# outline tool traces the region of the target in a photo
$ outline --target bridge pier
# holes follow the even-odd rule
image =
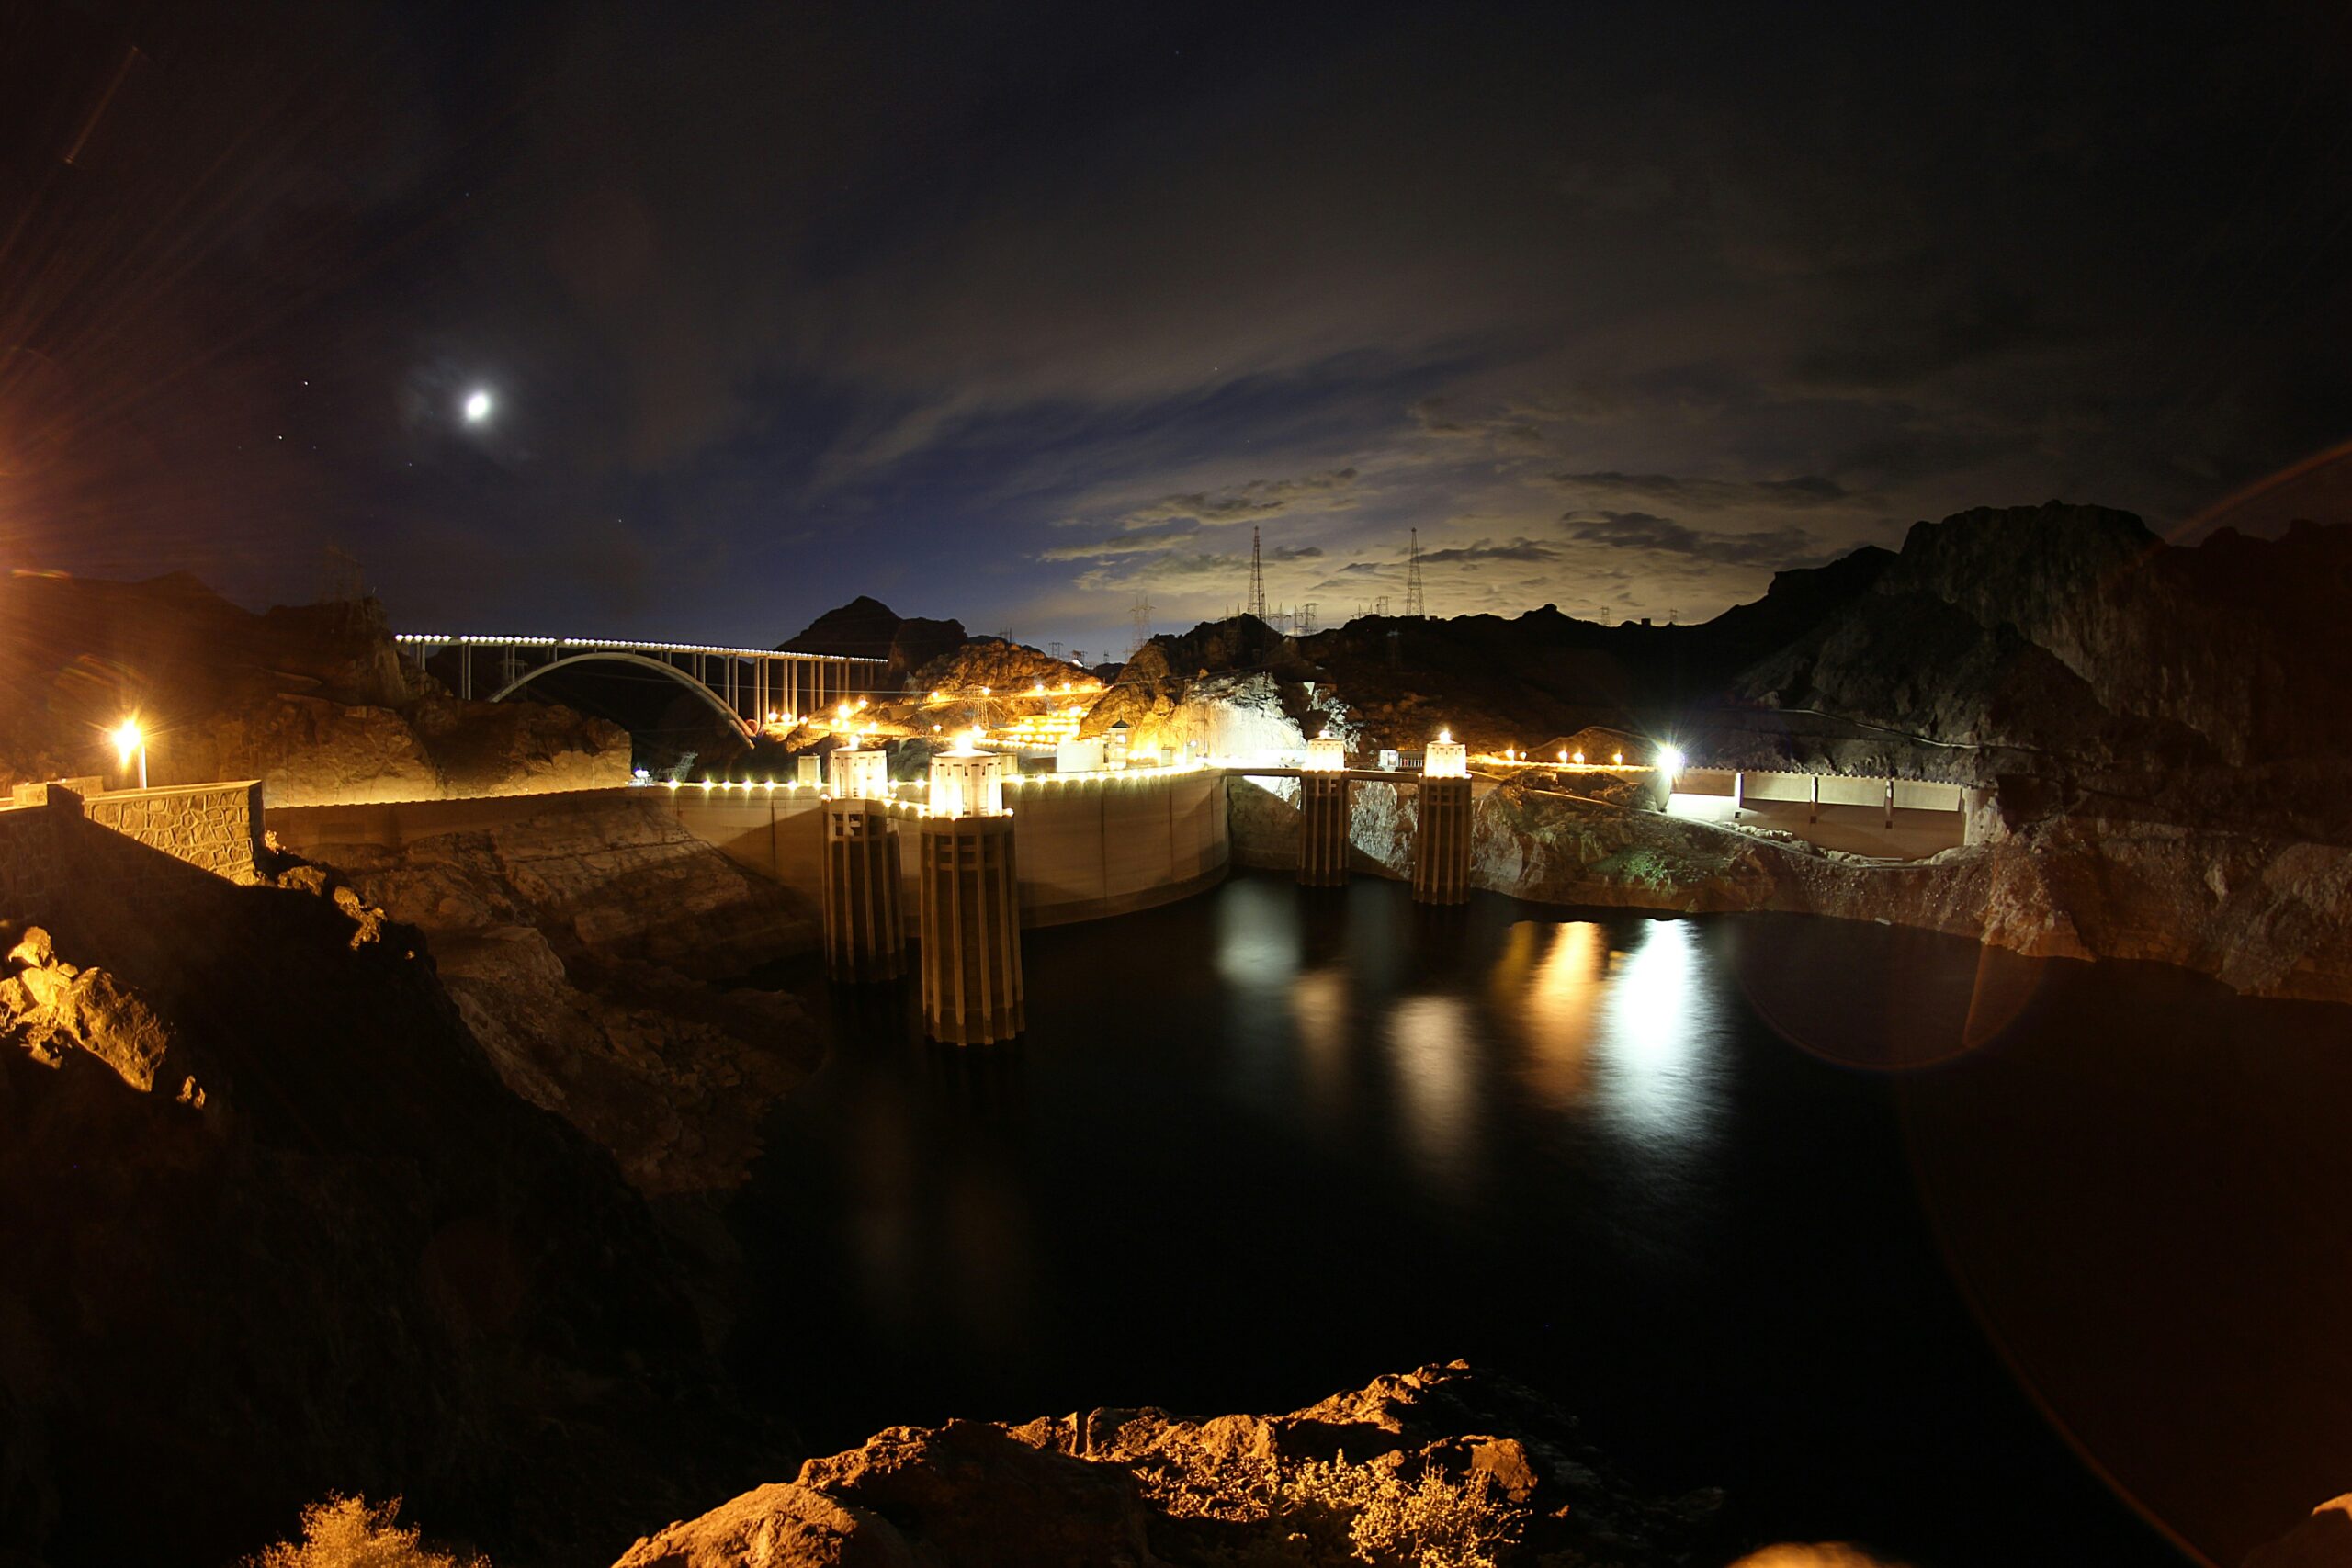
[[[923,1022],[930,1038],[949,1044],[984,1044],[1012,1039],[1026,1026],[1012,815],[923,818],[920,829],[920,964]]]
[[[1343,885],[1348,880],[1350,791],[1345,773],[1309,771],[1300,774],[1301,809],[1297,879],[1301,886],[1324,886]]]
[[[1417,903],[1454,906],[1468,901],[1474,804],[1471,780],[1466,777],[1425,778],[1419,786],[1418,815],[1411,895]]]
[[[882,802],[864,799],[837,799],[826,803],[823,874],[823,939],[829,976],[838,981],[858,983],[896,979],[905,972],[905,937],[900,908],[900,845]]]

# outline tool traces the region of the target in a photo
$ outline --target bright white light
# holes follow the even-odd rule
[[[463,415],[468,423],[480,423],[486,420],[492,409],[492,400],[486,390],[477,389],[468,394],[463,405]]]
[[[1715,1094],[1714,1007],[1705,985],[1694,928],[1686,919],[1645,921],[1639,941],[1611,977],[1600,1044],[1603,1111],[1610,1122],[1657,1155],[1694,1147],[1703,1137]]]
[[[1661,748],[1658,752],[1657,764],[1659,770],[1670,775],[1677,773],[1683,768],[1687,760],[1680,749],[1669,745]]]

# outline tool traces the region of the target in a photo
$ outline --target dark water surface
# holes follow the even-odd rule
[[[2192,1561],[2118,1496],[2118,1485],[2196,1547],[2227,1562],[2352,1482],[2352,1371],[2339,1345],[2352,1314],[2351,1161],[2335,1129],[2352,1098],[2342,1009],[2245,1002],[2193,977],[2147,967],[2033,964],[1914,931],[1770,915],[1676,919],[1560,910],[1482,895],[1467,910],[1420,910],[1399,885],[1361,879],[1340,891],[1248,875],[1182,906],[1026,937],[1031,1031],[1016,1045],[959,1052],[922,1043],[906,988],[813,993],[837,1029],[836,1059],[780,1112],[738,1224],[763,1297],[736,1348],[741,1371],[827,1451],[888,1424],[1150,1403],[1192,1415],[1286,1409],[1384,1372],[1460,1356],[1525,1376],[1584,1416],[1590,1437],[1653,1490],[1721,1484],[1757,1539],[1849,1539],[1922,1565]]]

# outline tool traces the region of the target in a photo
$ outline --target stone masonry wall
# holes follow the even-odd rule
[[[255,881],[263,812],[261,785],[256,780],[108,793],[86,799],[85,809],[89,821],[238,884]]]
[[[53,908],[70,896],[76,880],[72,862],[71,835],[82,827],[79,798],[62,789],[0,811],[0,919],[17,919]]]

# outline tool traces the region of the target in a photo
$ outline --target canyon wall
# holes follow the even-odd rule
[[[812,901],[738,865],[682,827],[655,793],[628,790],[501,799],[273,811],[278,841],[426,936],[447,990],[510,1089],[564,1117],[610,1151],[640,1190],[663,1195],[731,1189],[755,1156],[765,1113],[821,1060],[823,1045],[804,1008],[783,993],[709,985],[814,950],[818,919]]]
[[[1780,835],[1746,831],[1506,785],[1478,795],[1474,826],[1473,886],[1548,904],[1649,908],[1681,913],[1772,910],[1912,926],[1963,936],[2032,956],[2145,960],[2197,970],[2250,995],[2352,1002],[2352,847],[2222,830],[2064,815],[1918,862],[1894,864],[1835,854]],[[1228,813],[1237,863],[1287,870],[1295,865],[1296,807],[1283,791],[1236,777]],[[1410,789],[1359,784],[1351,833],[1360,872],[1402,878],[1409,874],[1414,812]]]

